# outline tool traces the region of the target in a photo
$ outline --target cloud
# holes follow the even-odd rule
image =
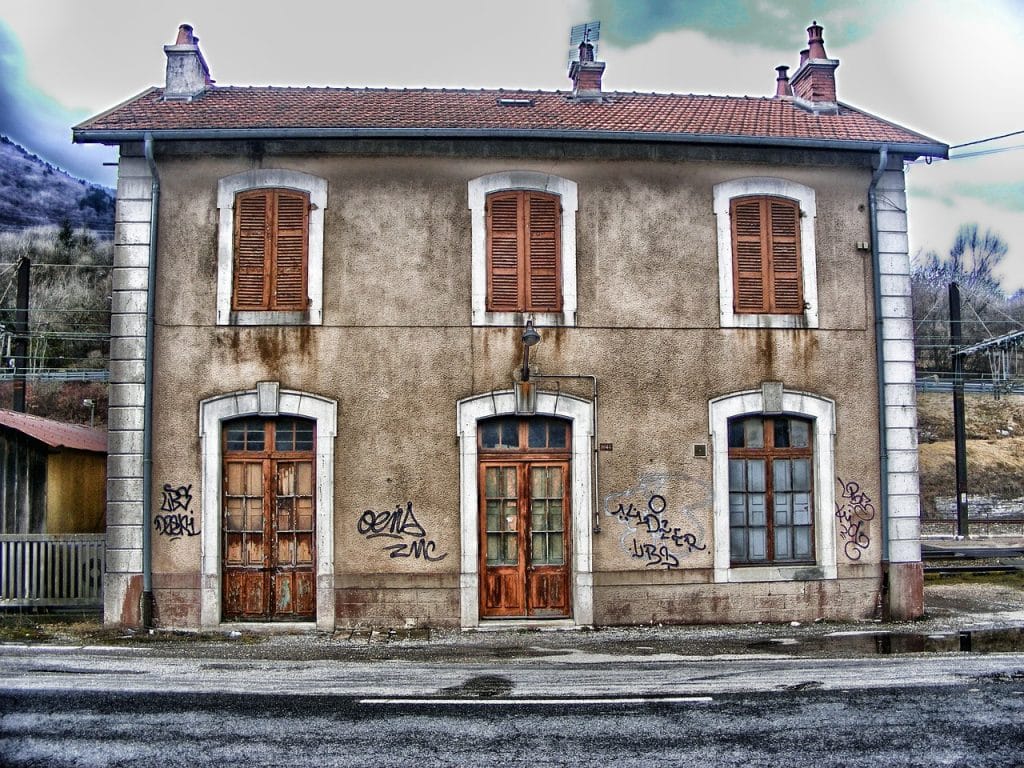
[[[788,0],[785,4],[766,0],[720,0],[709,3],[700,3],[689,0],[590,0],[589,11],[591,18],[602,22],[602,39],[613,45],[627,47],[646,44],[662,33],[684,30],[698,31],[710,37],[739,44],[754,44],[765,48],[789,51],[804,43],[803,30],[815,19],[827,26],[825,42],[841,45],[852,43],[867,37],[877,25],[883,24],[894,3],[883,0],[863,0],[854,6],[846,0]]]
[[[71,126],[88,116],[84,113],[71,111],[31,85],[25,75],[25,57],[13,35],[4,23],[0,20],[0,133],[76,176],[112,186],[114,178],[113,170],[102,167],[102,162],[116,158],[114,150],[98,146],[82,147],[71,144]]]

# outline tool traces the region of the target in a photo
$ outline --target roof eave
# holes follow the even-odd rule
[[[90,129],[79,126],[73,129],[73,142],[117,144],[144,140],[147,135],[158,141],[177,141],[305,139],[416,138],[544,139],[549,140],[652,142],[691,144],[721,144],[878,152],[884,145],[890,152],[916,157],[948,158],[948,145],[932,141],[906,142],[879,140],[828,139],[683,133],[547,129],[390,128],[254,128],[160,129]]]

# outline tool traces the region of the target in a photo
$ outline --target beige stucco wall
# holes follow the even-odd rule
[[[335,553],[339,624],[404,620],[457,624],[460,514],[456,402],[471,395],[508,388],[521,361],[520,328],[471,328],[470,222],[466,183],[481,175],[514,169],[555,174],[577,182],[578,328],[546,329],[530,358],[542,374],[594,374],[600,383],[599,441],[613,446],[600,454],[601,532],[593,536],[596,622],[719,620],[864,613],[875,605],[881,521],[871,523],[872,547],[854,564],[839,551],[839,575],[862,580],[821,584],[713,585],[711,571],[711,458],[693,458],[693,444],[708,444],[708,399],[774,381],[836,401],[836,473],[878,496],[878,443],[869,257],[855,245],[870,238],[866,200],[869,168],[839,165],[784,167],[740,162],[620,160],[537,161],[432,157],[266,156],[251,158],[162,159],[156,354],[154,488],[190,486],[197,525],[200,506],[199,400],[268,381],[335,400],[339,405],[335,469]],[[215,327],[218,179],[255,167],[295,169],[328,179],[322,327]],[[713,186],[721,181],[749,176],[779,176],[815,188],[819,329],[779,331],[720,329]],[[675,570],[653,569],[628,553],[613,506],[648,476],[660,476],[673,496],[668,501],[706,549],[693,551]],[[153,560],[158,619],[167,624],[197,624],[201,536],[155,536]],[[364,509],[386,510],[409,502],[443,560],[393,559],[355,530]],[[589,385],[562,384],[563,390],[588,399]]]

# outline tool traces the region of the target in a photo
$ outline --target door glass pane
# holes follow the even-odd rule
[[[787,491],[791,489],[790,476],[790,461],[782,459],[776,459],[773,463],[773,479],[775,491]]]
[[[811,499],[810,494],[804,493],[793,494],[793,522],[798,525],[811,525]]]
[[[548,535],[548,563],[554,565],[560,565],[564,563],[564,537],[562,533],[552,533]]]
[[[545,534],[534,532],[531,538],[531,562],[534,564],[544,564],[548,562],[547,557],[547,547],[546,549],[547,538]]]
[[[777,525],[775,531],[775,557],[778,559],[791,559],[789,540],[789,536],[790,528]]]
[[[762,492],[766,491],[765,464],[764,460],[750,460],[746,462],[747,468],[747,490],[753,492]]]
[[[744,447],[749,448],[764,448],[763,420],[759,417],[743,420],[744,432]]]
[[[765,560],[767,557],[767,551],[766,547],[767,541],[767,531],[763,528],[751,528],[748,533],[749,541],[749,560]]]
[[[795,545],[794,557],[800,559],[809,559],[813,556],[811,529],[809,526],[801,526],[794,529]]]
[[[748,559],[746,543],[746,528],[733,527],[730,532],[730,541],[731,559],[735,561],[744,561]]]
[[[797,448],[808,448],[810,444],[809,422],[799,419],[791,419],[789,423],[790,429],[790,439],[792,447]]]
[[[807,492],[811,490],[811,463],[809,459],[794,459],[792,462],[792,474],[793,482],[792,487],[794,490]]]
[[[790,447],[790,441],[789,420],[781,418],[771,420],[774,426],[774,446],[777,448],[785,448]]]
[[[735,492],[740,492],[746,490],[745,481],[745,460],[741,459],[730,459],[728,468],[729,470],[729,490]]]
[[[481,447],[486,448],[496,448],[498,443],[499,436],[498,425],[492,421],[487,421],[480,424],[480,437]]]
[[[731,419],[728,423],[728,447],[733,448],[744,448],[744,432],[743,420],[739,419]]]
[[[551,420],[549,428],[549,447],[554,448],[563,448],[567,447],[567,438],[568,430],[566,422],[559,420]]]
[[[548,424],[547,420],[541,419],[534,419],[529,422],[528,429],[528,443],[530,448],[543,448],[547,447],[548,433]]]

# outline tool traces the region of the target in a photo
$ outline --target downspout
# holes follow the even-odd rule
[[[151,195],[151,211],[147,284],[147,296],[144,379],[143,448],[142,504],[143,508],[142,547],[143,588],[141,607],[142,626],[147,629],[152,627],[154,601],[152,587],[152,536],[151,532],[152,506],[153,420],[153,383],[155,335],[155,308],[158,223],[160,191],[160,182],[154,157],[152,133],[146,132],[144,140],[144,151],[152,178]]]
[[[883,145],[880,150],[878,167],[874,172],[868,189],[873,286],[879,419],[879,432],[880,500],[883,583],[882,590],[887,591],[889,552],[889,504],[887,420],[886,416],[885,393],[884,345],[881,288],[881,272],[877,218],[878,213],[876,189],[879,182],[886,170],[888,157],[888,145]]]

